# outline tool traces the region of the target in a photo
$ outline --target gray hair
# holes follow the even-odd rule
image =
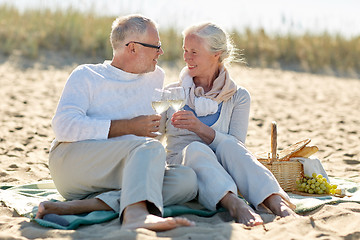
[[[135,35],[140,35],[145,34],[149,26],[152,26],[156,28],[156,23],[152,20],[141,15],[128,15],[126,16],[118,17],[112,24],[112,30],[110,36],[110,42],[114,51],[119,48],[119,47],[128,36]]]
[[[221,52],[219,62],[224,64],[228,64],[236,60],[235,54],[236,50],[228,34],[220,27],[215,24],[211,23],[201,23],[203,24],[194,25],[187,28],[183,31],[183,37],[190,35],[194,35],[199,37],[203,39],[207,44],[210,52],[216,53],[217,52]]]

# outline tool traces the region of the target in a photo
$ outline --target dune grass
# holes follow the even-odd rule
[[[234,43],[244,49],[244,54],[249,65],[256,66],[269,67],[292,68],[298,70],[315,73],[321,73],[336,74],[344,76],[349,75],[358,75],[360,72],[360,36],[348,39],[338,34],[332,35],[325,32],[320,34],[314,34],[306,33],[302,35],[295,35],[291,34],[270,36],[261,29],[257,31],[253,31],[246,29],[245,33],[241,35],[235,32],[234,37]]]
[[[30,59],[37,59],[42,50],[47,50],[59,52],[68,52],[76,56],[111,58],[112,54],[109,37],[113,17],[98,16],[92,12],[82,13],[70,8],[65,11],[35,10],[26,10],[23,14],[14,8],[4,5],[0,5],[0,54],[9,56],[15,53]],[[297,35],[289,33],[285,35],[275,35],[266,33],[263,29],[255,30],[247,28],[240,32],[235,30],[230,33],[236,46],[250,67],[271,67],[296,70],[317,73],[322,73],[356,77],[360,76],[360,36],[349,39],[338,35],[331,35],[327,33],[314,34],[306,33],[302,35]],[[165,53],[161,58],[161,62],[176,62],[182,60],[182,45],[181,30],[170,28],[164,29],[160,28],[160,36]]]
[[[40,50],[68,51],[74,54],[89,56],[99,55],[104,56],[108,56],[112,54],[109,42],[109,34],[111,26],[112,18],[102,17],[97,17],[92,13],[83,13],[70,9],[65,12],[60,11],[40,10],[28,10],[21,14],[17,9],[6,6],[0,6],[0,40],[3,44],[0,45],[0,51],[7,55],[11,55],[14,51],[18,51],[22,55],[29,58],[37,58]]]

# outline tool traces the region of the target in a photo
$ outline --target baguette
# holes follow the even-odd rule
[[[293,157],[308,157],[312,155],[318,151],[319,150],[317,146],[307,146],[298,151],[294,153],[290,156],[290,158]]]

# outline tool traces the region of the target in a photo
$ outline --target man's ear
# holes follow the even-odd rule
[[[127,51],[131,54],[136,52],[136,47],[134,43],[129,43],[129,45],[127,47]]]

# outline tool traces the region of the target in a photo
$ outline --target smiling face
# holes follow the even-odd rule
[[[145,73],[154,71],[156,67],[158,60],[159,56],[163,54],[164,53],[162,49],[163,48],[157,49],[148,47],[138,44],[136,44],[137,51],[138,55],[138,66],[137,73]],[[153,26],[148,26],[147,32],[139,39],[139,43],[140,42],[153,45],[158,45],[160,44],[160,40],[159,35],[157,29]]]
[[[164,53],[162,48],[158,49],[150,47],[142,44],[147,44],[156,46],[160,46],[160,40],[158,32],[155,26],[149,25],[146,32],[144,34],[131,36],[125,41],[129,43],[124,46],[127,50],[129,54],[127,55],[129,58],[127,61],[127,68],[121,68],[124,70],[132,73],[139,74],[151,72],[155,70],[158,60],[159,56]],[[123,58],[121,60],[125,61]]]
[[[184,60],[188,67],[190,76],[194,78],[206,78],[210,77],[218,70],[219,66],[219,53],[214,53],[209,51],[208,44],[201,38],[193,34],[188,34],[190,35],[185,36],[183,45],[184,55],[183,53]]]

